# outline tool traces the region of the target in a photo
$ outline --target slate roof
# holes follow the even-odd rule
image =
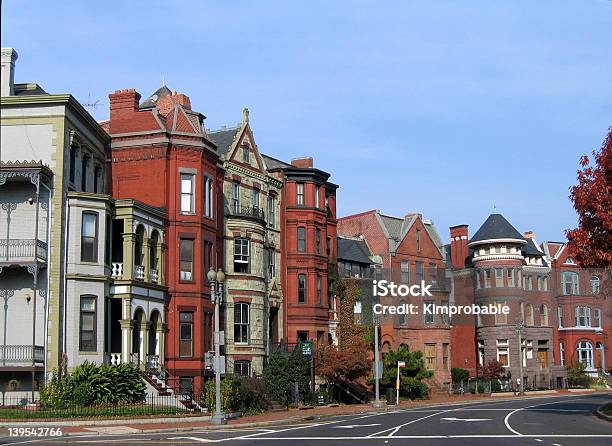
[[[530,239],[527,239],[527,243],[522,249],[522,254],[530,256],[543,257],[544,253],[539,250],[534,241],[531,237]]]
[[[237,134],[240,129],[240,125],[236,127],[222,129],[214,131],[209,131],[207,135],[212,141],[214,141],[218,148],[218,152],[219,156],[225,155],[229,150]]]
[[[504,239],[511,239],[524,240],[523,236],[499,213],[492,213],[474,235],[470,241],[470,243],[487,240]]]
[[[163,96],[171,95],[171,90],[164,85],[163,85],[150,96],[139,104],[139,109],[147,109],[155,107],[158,99]]]
[[[401,218],[393,217],[380,214],[380,218],[389,235],[390,239],[398,240],[401,238],[402,232],[402,227],[405,220]]]
[[[289,164],[277,159],[264,154],[261,155],[264,160],[268,169],[281,169],[283,168],[294,167],[290,164]]]
[[[338,260],[346,260],[359,263],[370,264],[373,262],[369,258],[371,254],[364,240],[360,240],[338,236]]]

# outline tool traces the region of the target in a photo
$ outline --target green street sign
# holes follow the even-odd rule
[[[312,355],[312,342],[310,341],[300,341],[300,347],[303,355],[308,356]]]

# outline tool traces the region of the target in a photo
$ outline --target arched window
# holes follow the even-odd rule
[[[590,281],[591,285],[591,290],[592,294],[599,294],[600,288],[600,281],[599,277],[595,276],[593,276]]]
[[[578,358],[579,362],[585,365],[587,369],[594,369],[594,363],[593,346],[590,342],[586,341],[580,341],[577,348]]]
[[[543,303],[540,307],[540,326],[548,326],[548,308]]]
[[[533,306],[531,304],[527,304],[525,307],[525,324],[528,326],[533,326],[534,324]]]
[[[247,303],[241,303],[243,302],[234,304],[234,340],[235,344],[249,344],[250,310],[250,305]]]

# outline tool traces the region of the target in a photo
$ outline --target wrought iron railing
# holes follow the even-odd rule
[[[0,364],[10,363],[12,364],[21,363],[25,365],[31,364],[33,358],[35,363],[44,363],[44,346],[35,346],[33,351],[33,345],[0,345]]]
[[[15,260],[36,259],[46,261],[47,259],[47,243],[43,241],[35,239],[0,239],[0,261],[4,260],[6,261]]]
[[[258,207],[248,206],[242,206],[237,208],[232,206],[229,210],[229,215],[241,217],[253,218],[258,220],[265,221],[265,212],[262,208]]]

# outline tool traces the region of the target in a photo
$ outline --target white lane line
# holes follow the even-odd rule
[[[197,442],[204,443],[209,443],[218,442],[218,440],[214,440],[197,437],[189,436],[181,436],[179,437],[169,437],[168,440],[180,440],[184,439]]]
[[[374,437],[378,439],[468,439],[491,438],[516,438],[516,435],[502,434],[497,435],[408,435],[386,436]],[[277,437],[255,438],[235,438],[232,440],[269,441],[273,440],[288,441],[306,441],[304,440],[317,441],[346,440],[354,441],[361,440],[372,441],[372,437],[349,437],[322,436],[320,437]],[[558,434],[530,435],[522,435],[523,438],[601,438],[612,438],[612,435],[600,434],[578,434],[574,435]]]
[[[464,418],[448,417],[444,417],[439,419],[442,421],[456,421],[471,422],[492,421],[492,419],[488,418]]]
[[[452,410],[447,410],[443,411],[436,412],[431,414],[408,422],[397,426],[393,428],[391,428],[378,432],[369,435],[366,437],[370,438],[386,432],[391,432],[388,436],[392,437],[396,433],[403,427],[419,421],[451,411]]]
[[[374,423],[372,424],[363,424],[347,425],[337,426],[333,426],[330,428],[341,429],[354,429],[352,428],[366,427],[379,426],[382,424],[378,423]]]

